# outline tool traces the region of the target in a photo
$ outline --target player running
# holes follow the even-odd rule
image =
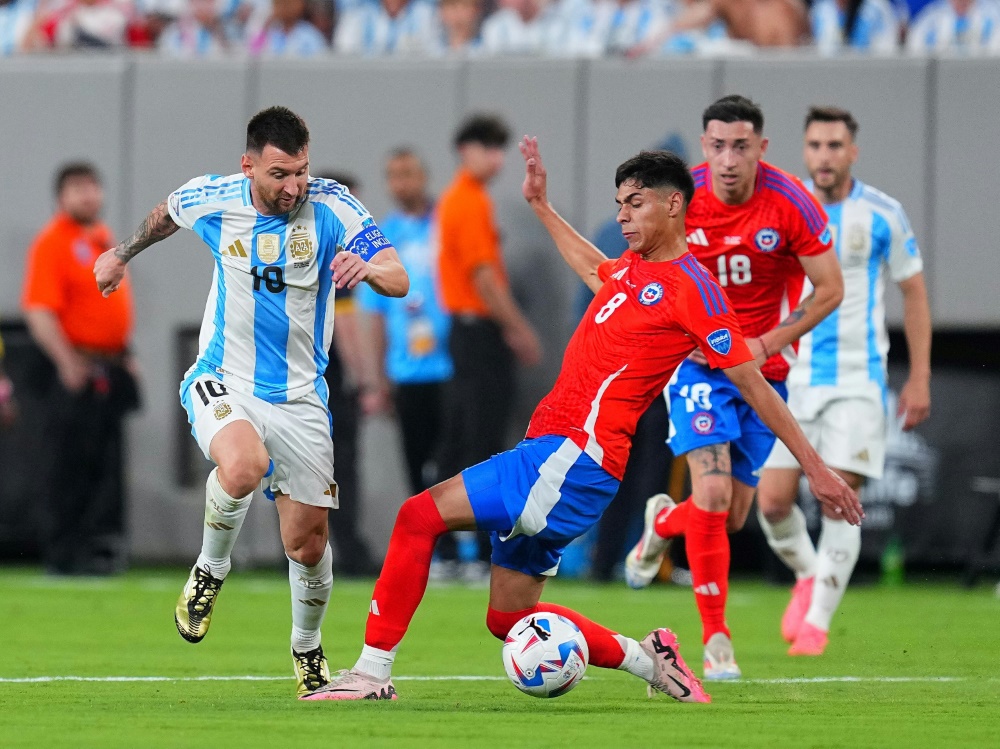
[[[666,151],[645,152],[623,163],[616,172],[618,219],[629,250],[619,260],[609,260],[565,222],[546,200],[546,177],[535,139],[526,137],[519,146],[527,164],[522,191],[564,258],[596,295],[569,343],[555,387],[538,406],[522,443],[404,502],[397,517],[383,569],[374,589],[361,656],[354,667],[305,699],[397,699],[390,673],[397,649],[424,594],[435,540],[446,531],[480,528],[491,531],[493,549],[487,627],[501,641],[520,618],[540,610],[557,613],[573,621],[586,636],[593,666],[627,671],[681,702],[709,702],[709,697],[680,657],[676,636],[667,629],[654,629],[640,642],[614,632],[565,607],[539,601],[546,579],[556,574],[563,551],[569,543],[592,527],[615,495],[626,464],[637,418],[662,391],[672,371],[697,345],[711,364],[721,367],[799,458],[818,497],[852,522],[861,522],[855,494],[821,462],[782,401],[760,374],[723,290],[686,250],[683,215],[695,187],[683,160]]]
[[[131,238],[101,255],[94,266],[97,283],[105,296],[115,291],[124,277],[126,264],[142,250],[184,228],[193,230],[208,245],[217,264],[201,329],[201,352],[180,386],[180,395],[196,439],[204,454],[218,465],[208,477],[202,549],[176,606],[175,619],[180,636],[195,644],[206,635],[217,598],[231,566],[230,555],[256,488],[275,501],[292,591],[292,652],[299,696],[325,685],[330,675],[319,637],[332,586],[331,550],[328,541],[327,511],[338,506],[327,390],[323,376],[332,337],[335,289],[352,288],[364,280],[379,294],[398,297],[407,294],[409,280],[395,252],[364,207],[337,181],[309,178],[309,131],[301,118],[281,106],[255,114],[248,124],[246,153],[241,158],[242,173],[224,177],[212,175],[192,179],[155,208]]]
[[[886,269],[903,293],[905,335],[909,354],[909,377],[900,394],[897,416],[903,419],[902,429],[910,430],[929,417],[931,320],[920,252],[905,212],[897,201],[851,176],[858,155],[856,119],[846,110],[831,107],[814,107],[806,114],[804,160],[812,181],[808,186],[827,209],[844,278],[846,294],[840,307],[800,340],[799,358],[788,376],[789,406],[820,456],[857,492],[866,478],[881,478],[886,454],[886,359],[888,348],[884,301]],[[797,582],[782,621],[782,636],[791,644],[790,655],[821,655],[827,644],[831,620],[843,596],[861,548],[860,530],[824,509],[818,549],[814,548],[798,505],[799,464],[780,441],[767,461],[758,490],[759,520],[772,549],[796,574]]]
[[[745,337],[766,379],[782,397],[796,340],[836,308],[843,296],[843,281],[823,210],[798,179],[762,161],[769,142],[762,135],[764,117],[759,107],[744,96],[730,95],[715,102],[703,112],[702,150],[708,161],[692,170],[697,189],[686,218],[688,248],[712,272],[731,300]],[[669,444],[675,455],[686,455],[692,486],[691,500],[678,504],[663,493],[648,500],[642,537],[626,558],[626,578],[631,587],[646,587],[655,576],[671,538],[684,533],[696,601],[703,624],[704,676],[708,680],[740,678],[725,614],[730,560],[729,533],[741,528],[749,511],[761,469],[775,441],[774,434],[748,405],[733,384],[696,350],[678,369],[668,388],[671,426]],[[790,308],[800,297],[806,275],[815,290],[794,309]]]

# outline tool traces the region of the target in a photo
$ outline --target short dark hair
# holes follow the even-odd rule
[[[732,94],[720,98],[703,111],[703,130],[707,128],[708,123],[714,119],[725,123],[744,122],[750,122],[753,126],[753,131],[759,135],[763,132],[764,122],[764,115],[759,105],[748,98],[737,94]]]
[[[400,145],[391,149],[388,153],[386,159],[386,163],[403,158],[412,158],[416,159],[422,168],[426,169],[423,160],[414,147],[407,145]]]
[[[246,152],[261,153],[266,145],[271,145],[289,155],[297,155],[309,144],[309,131],[303,119],[286,107],[274,106],[259,112],[248,122]]]
[[[484,113],[478,113],[470,116],[462,122],[455,134],[454,145],[458,147],[467,143],[477,143],[487,147],[504,148],[507,144],[510,137],[509,129],[506,123],[499,115]]]
[[[623,183],[631,181],[641,188],[659,189],[667,187],[677,189],[684,195],[685,205],[690,203],[695,191],[695,186],[693,178],[684,159],[671,151],[663,150],[646,150],[622,163],[616,170],[615,179],[616,188],[620,188]]]
[[[843,122],[851,136],[852,140],[855,138],[859,128],[859,124],[852,114],[848,110],[833,106],[811,106],[806,114],[804,129],[808,129],[809,125],[815,122]]]
[[[54,182],[54,190],[57,197],[61,194],[66,182],[71,179],[78,178],[87,178],[100,185],[101,183],[100,173],[94,165],[88,162],[72,162],[62,165],[57,171]]]
[[[360,189],[361,184],[357,176],[350,172],[335,170],[325,170],[313,176],[322,179],[333,180],[347,187],[349,191],[354,192]]]

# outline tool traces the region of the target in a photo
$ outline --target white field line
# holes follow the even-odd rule
[[[168,682],[283,681],[292,680],[292,676],[245,675],[175,677],[169,676],[66,676],[0,677],[0,683],[100,682]],[[735,684],[814,684],[837,683],[945,683],[967,681],[967,677],[935,676],[913,677],[878,677],[829,676],[825,677],[803,677],[736,680]],[[409,676],[402,675],[394,677],[395,681],[505,681],[506,676],[481,675]],[[592,680],[600,680],[600,677],[586,677]]]

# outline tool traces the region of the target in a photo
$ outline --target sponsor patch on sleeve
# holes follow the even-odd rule
[[[363,227],[362,229],[346,247],[347,251],[354,253],[364,258],[368,258],[383,249],[392,246],[390,242],[382,233],[378,226],[373,224]]]
[[[710,347],[717,353],[723,356],[728,355],[731,349],[732,343],[732,337],[729,329],[720,329],[711,333],[707,336],[706,340]]]
[[[910,257],[917,257],[919,254],[919,252],[916,240],[914,237],[909,237],[906,241],[904,246],[907,253]]]
[[[831,230],[829,225],[827,225],[822,233],[819,238],[819,241],[824,244],[830,244],[832,241],[832,235]]]

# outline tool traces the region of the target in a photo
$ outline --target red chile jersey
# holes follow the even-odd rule
[[[685,216],[688,249],[716,278],[732,302],[745,337],[757,337],[776,327],[791,311],[801,298],[805,275],[798,257],[822,254],[833,247],[826,214],[820,204],[799,179],[765,162],[759,162],[754,194],[747,202],[736,206],[723,203],[712,191],[711,173],[707,163],[692,169],[697,190]],[[796,356],[798,342],[771,357],[762,368],[763,376],[773,380],[784,381]]]
[[[622,479],[638,418],[662,391],[679,364],[698,346],[713,367],[731,367],[753,360],[728,299],[713,277],[688,253],[673,261],[649,262],[629,250],[621,258],[601,263],[598,276],[605,283],[595,296],[567,346],[561,370],[553,389],[536,408],[527,431],[527,438],[549,435],[567,436],[612,476]]]

